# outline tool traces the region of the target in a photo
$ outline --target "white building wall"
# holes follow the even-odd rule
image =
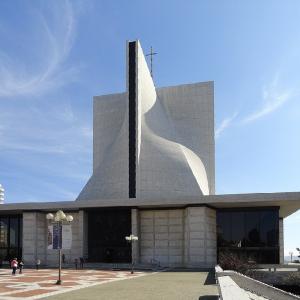
[[[190,207],[192,208],[165,210],[144,210],[140,211],[140,262],[146,264],[159,262],[163,266],[187,266],[212,267],[216,262],[216,214],[214,210],[206,207]]]
[[[77,198],[79,200],[103,199],[118,198],[128,198],[128,121],[128,108],[127,93],[99,96],[94,96],[93,115],[93,174]]]
[[[36,260],[39,259],[45,263],[46,259],[46,251],[45,247],[46,241],[46,227],[45,216],[43,213],[31,212],[23,213],[23,236],[22,247],[23,257],[25,264],[35,264]]]
[[[179,209],[177,210],[152,210],[140,211],[140,238],[141,242],[140,246],[141,254],[140,259],[141,263],[148,264],[154,262],[158,262],[162,265],[168,266],[181,265],[183,264],[183,209]]]
[[[216,229],[216,214],[215,210],[210,208],[204,207],[190,207],[185,210],[185,250],[184,257],[185,265],[189,267],[194,267],[198,266],[203,267],[211,267],[215,265],[217,260],[217,252]]]
[[[52,265],[56,265],[58,262],[58,250],[47,249],[47,234],[48,222],[46,219],[46,213],[34,212],[23,212],[23,258],[26,265],[34,265],[37,259],[41,259],[41,264]],[[84,255],[87,250],[84,241],[86,240],[84,222],[85,224],[84,217],[85,215],[83,211],[71,213],[74,219],[72,223],[72,248],[69,250],[61,250],[65,254],[66,262],[69,263],[73,263],[75,258],[78,258]]]
[[[175,141],[180,144],[186,147],[183,151],[188,160],[190,167],[202,190],[203,194],[215,194],[215,152],[214,129],[214,81],[191,84],[186,84],[177,86],[160,88],[156,89],[157,93],[157,99],[161,102],[168,119],[172,124],[173,129],[176,133]],[[207,181],[209,190],[207,193],[203,185]],[[201,170],[202,163],[204,166]]]
[[[192,196],[207,195],[214,192],[214,150],[213,83],[211,82],[156,89],[149,71],[142,49],[138,43],[138,70],[137,74],[139,113],[138,117],[139,127],[138,135],[139,139],[137,173],[137,198],[158,198],[162,200],[169,198],[181,198],[185,196]]]
[[[279,221],[279,243],[280,255],[279,253],[280,257],[280,264],[283,264],[284,262],[284,222],[282,218],[280,218]]]

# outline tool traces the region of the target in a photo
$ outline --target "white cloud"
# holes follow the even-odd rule
[[[296,95],[293,89],[281,88],[279,80],[279,74],[276,74],[272,82],[268,85],[263,87],[262,92],[262,97],[263,103],[262,108],[248,115],[242,119],[240,124],[245,124],[253,122],[267,115],[272,113],[277,110],[293,97]],[[239,113],[234,113],[233,115],[224,119],[217,128],[215,132],[215,138],[218,139],[223,132],[229,127],[231,126],[233,121]]]
[[[23,46],[25,50],[30,50],[31,55],[39,51],[42,55],[35,57],[28,64],[25,59],[20,61],[16,57],[11,55],[7,52],[0,51],[0,97],[5,97],[31,95],[35,95],[40,94],[52,88],[57,88],[74,79],[77,72],[77,68],[72,66],[68,67],[64,66],[64,62],[68,56],[73,44],[75,33],[75,21],[72,6],[68,1],[57,2],[60,7],[51,6],[51,10],[46,10],[52,14],[54,22],[47,21],[41,11],[35,11],[34,17],[32,21],[32,36],[38,35],[35,39],[41,41],[33,46],[29,43]],[[25,52],[22,47],[18,51]]]
[[[215,132],[215,137],[216,139],[220,137],[221,133],[231,125],[233,120],[235,119],[238,114],[236,111],[231,117],[229,117],[225,118],[217,128]]]
[[[277,74],[274,79],[271,83],[270,85],[263,87],[262,96],[263,100],[263,104],[261,108],[257,111],[247,116],[243,119],[242,123],[249,123],[254,121],[262,117],[272,113],[278,109],[290,99],[293,95],[293,91],[290,89],[280,89],[279,84],[279,78],[278,74]]]

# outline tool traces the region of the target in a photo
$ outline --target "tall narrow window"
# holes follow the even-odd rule
[[[10,220],[10,247],[18,247],[19,233],[19,221],[17,217],[11,217]]]
[[[129,92],[128,90],[129,96],[129,198],[136,198],[136,42],[129,42],[129,67],[128,86]]]
[[[1,217],[0,222],[0,247],[3,248],[8,246],[8,218],[6,217]]]

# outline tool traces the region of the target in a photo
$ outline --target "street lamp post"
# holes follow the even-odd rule
[[[132,246],[135,241],[138,241],[138,237],[132,234],[130,236],[126,236],[125,238],[131,245]],[[132,255],[131,270],[131,274],[135,273],[134,272],[134,259]]]
[[[57,285],[61,285],[62,282],[61,277],[61,269],[62,265],[61,263],[62,259],[61,255],[62,241],[62,226],[64,222],[66,222],[71,223],[73,220],[73,216],[71,215],[66,215],[62,210],[58,210],[54,216],[51,212],[46,215],[46,219],[54,225],[58,226],[59,238],[58,247],[59,253],[58,251],[59,257],[59,266],[58,279],[56,283]]]

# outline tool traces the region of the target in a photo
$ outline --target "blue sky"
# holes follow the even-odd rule
[[[190,1],[136,1],[0,1],[0,182],[6,189],[6,203],[32,201],[73,200],[87,181],[92,169],[92,96],[125,91],[125,40],[139,38],[146,53],[152,45],[158,53],[154,60],[154,76],[157,87],[210,80],[215,80],[216,178],[217,193],[238,193],[299,191],[300,149],[300,2],[296,0],[278,1],[218,1],[214,0]],[[285,247],[287,252],[300,245],[299,233],[300,212],[285,220]]]

